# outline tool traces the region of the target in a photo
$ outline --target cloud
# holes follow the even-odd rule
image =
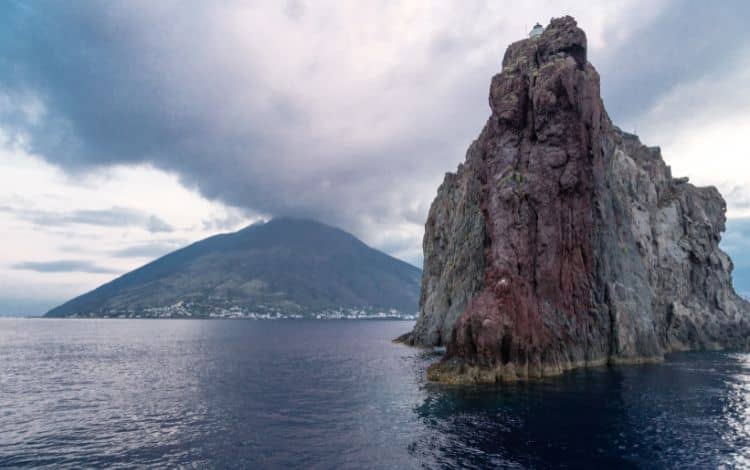
[[[505,46],[527,32],[521,25],[571,12],[590,33],[591,58],[602,74],[604,98],[612,116],[627,127],[683,81],[700,80],[736,66],[732,59],[747,46],[750,29],[746,25],[750,4],[740,1],[720,3],[627,1],[591,7],[590,2],[569,2],[563,11],[558,2],[464,3],[304,2],[197,2],[191,3],[133,1],[110,4],[5,2],[0,9],[0,124],[6,133],[38,155],[74,175],[110,165],[147,164],[177,174],[184,185],[198,189],[202,195],[262,216],[286,215],[312,217],[345,228],[378,246],[391,247],[417,261],[425,215],[444,172],[454,170],[488,115],[487,96],[490,77],[497,72]],[[138,217],[138,223],[156,232],[170,230],[166,222]],[[95,220],[107,224],[104,214],[68,214],[62,219]],[[61,222],[54,214],[36,214],[36,219]],[[214,228],[225,222],[207,221]]]
[[[615,46],[615,50],[605,50],[594,58],[601,73],[602,87],[606,105],[611,116],[623,126],[637,125],[639,116],[682,83],[699,81],[707,78],[720,79],[735,68],[750,44],[750,31],[747,27],[747,19],[750,14],[750,4],[741,0],[716,3],[685,0],[671,2],[654,17],[642,22],[624,23],[617,17],[613,28],[625,30],[624,37]],[[719,87],[710,90],[715,94],[726,92]]]
[[[750,189],[743,186],[736,185],[726,192],[725,196],[731,207],[741,211],[750,209]]]
[[[56,261],[32,262],[31,261],[18,263],[11,266],[12,269],[33,271],[41,273],[53,273],[78,272],[100,274],[117,274],[119,271],[104,267],[99,266],[91,262],[82,260],[58,260]]]
[[[139,227],[151,233],[166,233],[174,231],[173,227],[168,223],[155,215],[134,209],[119,207],[112,207],[108,209],[94,210],[78,210],[67,212],[61,212],[9,206],[0,206],[0,212],[6,212],[39,226],[48,228],[65,226],[73,224],[78,224],[107,227]]]
[[[247,210],[228,207],[222,214],[214,214],[210,217],[202,220],[202,229],[205,231],[229,231],[234,230],[243,225],[248,225],[253,222],[257,222],[259,219],[250,216]]]
[[[148,243],[137,244],[124,248],[113,251],[112,255],[119,258],[144,258],[155,259],[173,251],[187,244],[187,242],[182,240],[180,241],[167,241]]]

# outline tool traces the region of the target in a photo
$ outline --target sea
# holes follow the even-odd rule
[[[426,367],[440,358],[438,353],[391,343],[392,338],[411,329],[412,321],[296,320],[116,320],[0,319],[0,468],[300,468],[309,469],[364,468],[404,469],[415,468],[750,468],[750,355],[726,353],[683,353],[669,356],[663,364],[595,368],[573,371],[557,378],[494,386],[442,386],[425,380]]]

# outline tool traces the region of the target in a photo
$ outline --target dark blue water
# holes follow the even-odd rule
[[[676,355],[664,364],[578,371],[553,380],[501,387],[450,388],[424,382],[425,368],[436,356],[389,342],[412,326],[406,322],[306,321],[0,320],[0,467],[148,467],[327,468],[485,468],[489,466],[520,468],[568,467],[625,468],[747,467],[750,463],[750,355],[716,353]]]

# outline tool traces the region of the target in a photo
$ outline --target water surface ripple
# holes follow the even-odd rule
[[[393,321],[49,320],[33,319],[0,319],[0,467],[99,467],[290,468],[485,468],[489,466],[512,468],[625,468],[750,467],[750,354],[700,353],[673,355],[665,364],[574,371],[560,378],[501,387],[446,387],[424,382],[425,368],[437,357],[427,352],[390,343],[390,339],[411,328],[412,323]]]

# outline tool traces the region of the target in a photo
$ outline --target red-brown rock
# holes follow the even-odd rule
[[[714,188],[696,188],[672,177],[657,148],[644,147],[636,137],[622,132],[610,123],[600,97],[598,74],[586,58],[586,36],[570,16],[553,20],[541,36],[513,43],[504,55],[502,71],[491,80],[489,104],[493,113],[456,174],[448,174],[431,209],[424,238],[425,259],[420,318],[406,342],[428,346],[446,344],[446,358],[428,371],[431,379],[449,382],[482,382],[552,375],[577,366],[658,360],[668,351],[679,349],[747,348],[749,343],[748,306],[731,288],[731,260],[717,247],[724,224],[725,203]]]

